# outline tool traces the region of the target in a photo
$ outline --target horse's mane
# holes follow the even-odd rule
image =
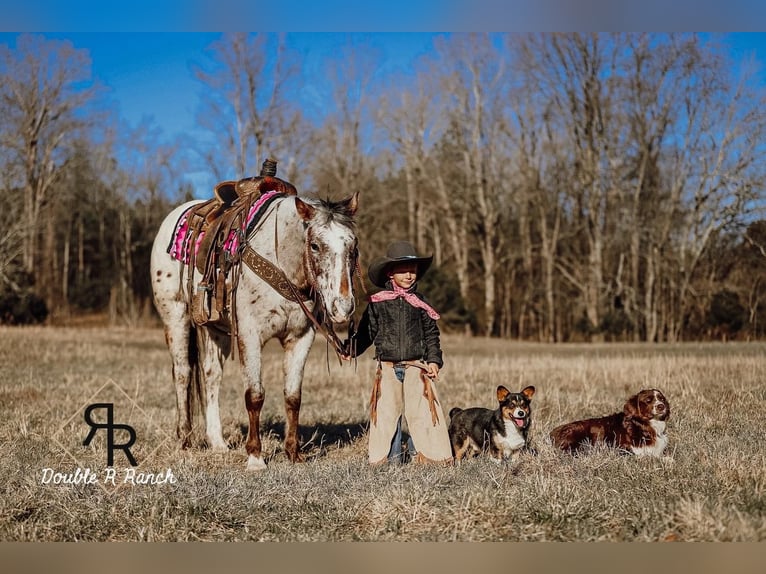
[[[356,226],[352,213],[348,210],[348,201],[333,201],[328,198],[323,199],[316,197],[301,197],[302,200],[317,208],[318,225],[328,226],[333,223],[352,229]]]

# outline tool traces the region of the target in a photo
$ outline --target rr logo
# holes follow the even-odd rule
[[[89,446],[99,428],[107,430],[107,447],[108,453],[107,462],[107,466],[113,466],[114,460],[114,450],[123,450],[125,455],[132,466],[138,466],[136,460],[130,451],[130,447],[134,444],[136,437],[135,429],[131,426],[126,424],[115,424],[113,413],[114,407],[113,403],[96,403],[88,406],[84,414],[85,422],[91,427],[91,431],[83,442],[83,446]],[[128,432],[129,438],[128,442],[124,444],[115,444],[114,433],[114,429],[120,429]],[[106,423],[94,422],[91,417],[92,412],[97,409],[106,409]]]

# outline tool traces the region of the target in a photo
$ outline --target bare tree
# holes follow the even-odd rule
[[[690,76],[706,66],[694,36],[669,36],[640,34],[626,36],[621,43],[627,47],[627,57],[623,60],[622,107],[621,117],[625,123],[624,145],[612,151],[610,165],[618,172],[624,174],[620,180],[625,183],[622,220],[628,239],[624,254],[628,262],[625,282],[618,275],[619,293],[625,309],[635,326],[634,339],[656,340],[659,327],[658,315],[659,293],[658,287],[664,265],[659,256],[666,249],[675,220],[673,214],[681,207],[679,194],[669,196],[663,182],[663,157],[683,122],[683,97],[688,91]]]
[[[24,190],[23,211],[24,226],[23,249],[23,267],[30,273],[38,272],[42,283],[51,284],[53,260],[52,222],[43,223],[43,215],[51,199],[51,195],[76,135],[87,124],[77,113],[94,97],[97,88],[90,84],[90,60],[86,51],[75,49],[69,41],[53,41],[37,36],[23,35],[18,38],[15,51],[0,44],[0,108],[3,119],[0,129],[0,148],[6,164],[18,178],[18,185]],[[40,236],[48,237],[41,245],[45,248],[42,269],[39,264]]]
[[[438,222],[434,209],[435,201],[433,188],[438,185],[439,170],[432,174],[429,166],[428,150],[434,145],[434,135],[444,129],[439,124],[439,117],[431,103],[433,99],[432,89],[425,75],[421,74],[416,77],[414,88],[403,88],[398,85],[394,91],[384,94],[377,118],[377,122],[384,137],[392,143],[397,166],[401,166],[404,176],[406,198],[407,238],[414,242],[419,252],[424,252],[432,247],[428,243],[428,238],[433,239],[428,229],[434,229]],[[443,250],[434,242],[433,247],[436,252],[436,263],[441,266],[444,256]]]
[[[667,149],[665,155],[670,203],[661,215],[663,230],[661,240],[674,243],[672,254],[674,265],[666,269],[665,277],[676,307],[665,310],[667,321],[665,328],[671,341],[682,338],[684,309],[697,265],[715,233],[745,221],[762,196],[766,178],[763,168],[766,152],[763,142],[766,135],[766,118],[762,113],[766,100],[762,91],[754,87],[753,69],[732,70],[730,63],[702,45],[702,56],[693,71],[687,75],[680,97],[680,129],[673,140],[679,143]]]
[[[763,183],[763,113],[763,93],[746,73],[736,77],[719,51],[702,44],[698,36],[559,34],[523,37],[511,47],[519,52],[524,79],[540,106],[525,125],[521,114],[517,119],[517,132],[550,134],[546,156],[556,159],[542,169],[541,182],[566,182],[569,192],[546,206],[533,232],[540,234],[541,254],[551,253],[546,229],[559,230],[568,237],[555,254],[557,273],[579,291],[588,326],[596,332],[605,328],[603,321],[619,310],[631,320],[625,328],[633,328],[635,339],[680,339],[697,265],[716,232],[741,222],[757,202]],[[535,170],[521,163],[518,171],[532,173],[526,180],[536,182]],[[519,135],[520,150],[530,149]]]
[[[8,288],[16,293],[21,289],[16,280],[19,260],[23,254],[24,242],[24,224],[22,194],[20,189],[15,188],[3,177],[0,195],[0,292]]]
[[[551,112],[551,100],[542,99],[537,89],[540,72],[537,61],[535,43],[525,36],[512,36],[507,38],[508,51],[513,55],[511,74],[515,79],[509,98],[511,120],[508,125],[508,136],[512,143],[511,157],[518,182],[517,201],[521,272],[518,312],[518,331],[520,337],[536,336],[540,341],[559,341],[562,336],[558,331],[558,289],[559,243],[569,191],[566,186],[568,157],[565,137],[558,122]],[[531,332],[528,325],[534,314],[539,290],[543,293],[544,310],[540,321],[535,321],[537,332]]]
[[[296,108],[289,103],[287,91],[297,72],[293,58],[286,48],[284,35],[233,33],[225,35],[211,47],[213,60],[209,69],[198,68],[195,73],[204,86],[202,95],[203,105],[199,118],[199,123],[213,134],[213,143],[207,148],[206,159],[217,179],[227,179],[259,173],[261,162],[271,155],[280,161],[281,175],[294,173],[297,161],[295,149],[300,149],[300,133],[297,127],[302,119]]]
[[[748,312],[749,335],[755,337],[764,332],[766,325],[759,322],[759,316],[763,316],[763,310],[766,303],[766,244],[766,220],[759,220],[749,225],[745,234],[743,243],[740,249],[741,253],[735,275],[736,288],[742,293]]]
[[[501,140],[504,133],[501,127],[504,122],[504,90],[506,55],[498,51],[488,35],[469,35],[455,37],[440,44],[440,54],[447,64],[442,79],[442,90],[450,96],[452,104],[448,111],[452,119],[451,126],[461,153],[461,168],[464,174],[465,187],[456,191],[463,202],[462,209],[474,210],[474,230],[479,249],[484,297],[484,332],[488,337],[494,333],[496,313],[496,275],[498,267],[500,206],[503,195],[510,193],[502,150],[504,146]]]
[[[184,189],[183,164],[179,159],[180,142],[165,142],[160,129],[152,123],[145,122],[133,129],[126,128],[109,131],[109,140],[92,148],[92,160],[107,186],[114,192],[113,206],[117,213],[117,227],[114,231],[119,237],[116,247],[116,260],[119,264],[112,282],[110,302],[110,321],[134,325],[144,318],[150,307],[150,292],[146,270],[154,234],[166,213],[168,201],[180,201]],[[112,159],[115,154],[122,159],[117,166]]]
[[[609,165],[609,150],[615,143],[613,129],[614,86],[611,80],[615,75],[616,57],[620,47],[597,34],[556,34],[527,36],[522,43],[530,89],[537,94],[548,115],[549,123],[565,153],[570,175],[566,181],[572,201],[571,215],[576,234],[568,246],[569,256],[557,259],[557,271],[581,293],[585,317],[591,329],[597,330],[601,322],[606,292],[605,270],[607,235],[614,207],[616,186]]]
[[[317,192],[346,197],[362,189],[370,189],[374,173],[373,158],[375,154],[374,121],[373,110],[377,100],[373,88],[379,63],[379,56],[374,49],[361,50],[352,36],[348,36],[347,42],[327,64],[326,73],[327,81],[327,108],[321,125],[314,135],[312,143],[313,152],[309,162],[316,181]]]

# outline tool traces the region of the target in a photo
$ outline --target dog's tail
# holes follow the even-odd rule
[[[463,409],[457,407],[453,407],[449,412],[449,417],[452,418],[457,414],[463,410]]]

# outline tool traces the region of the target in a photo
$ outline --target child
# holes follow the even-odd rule
[[[402,412],[407,420],[410,436],[410,451],[416,461],[446,463],[453,461],[447,425],[434,385],[443,363],[439,329],[436,322],[439,316],[416,290],[416,281],[423,276],[432,263],[432,256],[419,258],[410,242],[397,241],[389,244],[386,256],[373,262],[368,269],[368,275],[372,283],[384,289],[370,297],[358,329],[349,342],[348,356],[358,356],[374,343],[378,367],[371,399],[370,426],[368,452],[370,463],[402,462]]]

